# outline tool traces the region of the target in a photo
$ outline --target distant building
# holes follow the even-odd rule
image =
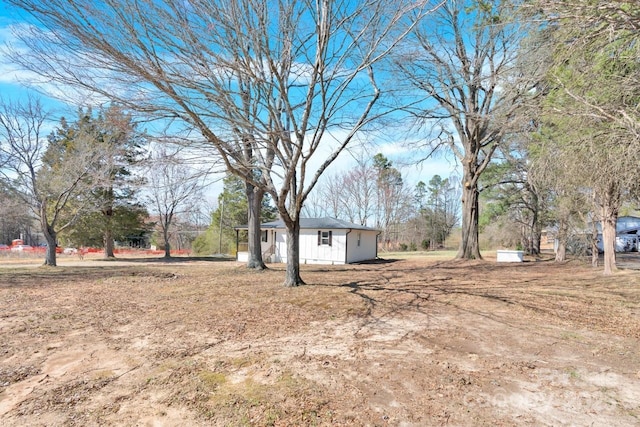
[[[632,216],[622,216],[617,219],[616,228],[616,252],[625,252],[638,251],[640,248],[640,218]],[[598,247],[599,251],[603,251],[602,228],[600,223],[596,223],[596,227],[598,231]]]
[[[380,234],[379,230],[329,217],[323,218],[300,218],[300,254],[299,259],[301,264],[346,264],[369,260],[377,258],[377,239]],[[261,224],[261,246],[264,262],[270,262],[287,263],[287,239],[286,228],[282,220],[278,220]],[[237,256],[238,261],[246,261],[248,257],[248,252],[238,251]],[[238,226],[236,230],[246,230],[248,226]]]
[[[640,218],[632,216],[622,216],[617,219],[616,228],[616,252],[640,252]],[[576,253],[590,253],[592,237],[593,223],[588,223],[586,229],[569,237],[567,249],[571,252]],[[553,226],[542,231],[541,248],[548,248],[552,245],[555,253],[558,247],[557,231]],[[597,231],[597,246],[600,253],[604,251],[602,232],[602,227],[600,222],[596,222],[595,226]]]

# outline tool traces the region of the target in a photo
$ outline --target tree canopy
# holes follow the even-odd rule
[[[0,148],[7,161],[0,170],[3,175],[5,185],[29,207],[34,217],[38,219],[47,244],[45,265],[56,266],[56,250],[58,233],[70,227],[83,215],[91,210],[90,200],[87,196],[98,182],[102,182],[107,172],[102,165],[105,153],[104,145],[96,143],[98,136],[94,129],[82,125],[82,121],[72,125],[63,120],[58,129],[45,138],[43,134],[48,115],[38,99],[30,98],[23,102],[7,102],[0,107]],[[62,138],[57,138],[69,128],[76,129]]]
[[[98,4],[80,0],[9,0],[12,4],[20,7],[38,22],[21,38],[31,51],[13,54],[13,58],[25,67],[60,82],[88,90],[132,108],[181,122],[197,130],[206,142],[214,147],[229,171],[260,190],[270,194],[287,228],[289,251],[285,285],[294,286],[303,283],[299,273],[298,256],[299,215],[305,200],[324,171],[350,143],[373,119],[386,111],[378,102],[385,92],[376,68],[423,17],[440,5],[438,1],[385,1],[357,3],[345,0],[255,2],[250,0],[173,2],[149,0],[110,0]],[[322,151],[318,165],[309,163]]]

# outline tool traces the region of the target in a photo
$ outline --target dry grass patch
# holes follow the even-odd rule
[[[578,425],[632,425],[639,421],[640,383],[640,275],[630,270],[605,279],[600,272],[578,263],[531,262],[508,266],[488,261],[460,262],[413,256],[401,260],[346,266],[302,266],[302,275],[309,285],[291,289],[283,287],[284,266],[275,265],[263,272],[250,271],[235,263],[186,260],[163,263],[156,260],[125,266],[112,263],[54,269],[28,268],[0,269],[0,418],[2,426],[43,425],[255,425],[259,426],[312,425],[556,425],[570,419]]]

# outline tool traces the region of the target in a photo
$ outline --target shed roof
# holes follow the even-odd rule
[[[300,218],[300,229],[352,229],[370,231],[379,231],[377,229],[330,217],[325,217],[321,218]],[[261,225],[261,229],[285,229],[286,227],[283,221],[280,218],[279,220],[263,223]],[[243,226],[234,227],[237,229],[247,229],[248,225],[241,225]]]

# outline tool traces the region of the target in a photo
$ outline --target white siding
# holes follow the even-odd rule
[[[276,246],[275,248],[274,235],[274,230],[270,229],[266,231],[267,241],[262,241],[262,239],[265,233],[265,230],[261,230],[261,250],[262,256],[264,262],[279,262],[274,257]]]
[[[349,230],[341,229],[334,229],[330,230],[332,234],[331,245],[318,245],[318,231],[329,231],[329,229],[302,229],[300,233],[300,264],[341,264],[361,261],[375,259],[376,255],[377,231],[353,230],[347,234]],[[287,241],[286,230],[278,229],[275,232],[275,262],[287,263]],[[361,239],[360,246],[357,245],[357,234],[361,232]],[[263,242],[263,251],[268,247]],[[347,257],[345,253],[346,249],[349,253]]]
[[[268,251],[272,243],[272,241],[268,241],[266,242],[262,241],[262,236],[264,233],[264,229],[261,233],[261,251],[263,254]],[[272,238],[271,231],[268,231],[267,236],[268,234],[268,239],[271,240]]]
[[[348,253],[347,262],[350,263],[375,259],[377,254],[376,246],[377,244],[377,231],[359,230],[353,230],[348,235],[348,243],[347,247]],[[358,246],[358,233],[360,233],[360,246]]]
[[[345,264],[345,236],[346,230],[329,230],[305,229],[300,231],[300,262],[304,264]],[[331,231],[332,235],[331,241],[331,245],[318,245],[318,231]]]
[[[286,230],[274,230],[275,236],[276,245],[275,250],[275,262],[287,263],[287,247]]]

